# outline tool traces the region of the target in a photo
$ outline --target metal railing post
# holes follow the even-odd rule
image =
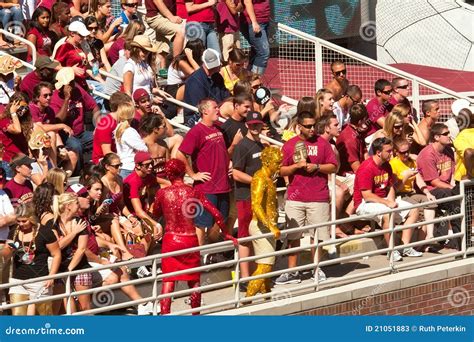
[[[394,263],[394,251],[395,241],[394,222],[394,213],[390,213],[389,216],[389,235],[390,233],[389,240],[389,252],[390,254],[389,263],[391,269],[393,274],[395,272]]]
[[[336,174],[332,172],[331,177],[332,188],[330,189],[331,193],[331,221],[335,221],[337,218],[336,219],[337,214],[336,201]],[[334,240],[336,239],[336,225],[332,223],[331,228],[331,239]],[[336,251],[337,251],[336,246],[337,245],[332,245],[330,249],[329,250],[330,257],[335,257]]]
[[[460,184],[460,194],[464,195],[462,198],[460,205],[460,214],[462,214],[461,225],[461,232],[463,233],[461,237],[461,250],[463,253],[463,258],[467,258],[467,236],[466,231],[467,233],[466,220],[466,203],[467,205],[465,190],[465,185],[466,181],[461,181]]]
[[[420,104],[420,86],[419,82],[415,79],[413,79],[412,82],[412,108],[415,108],[416,110],[416,114],[418,118],[418,122],[420,122],[421,118],[420,115],[421,111]]]
[[[157,270],[157,261],[156,257],[153,261],[152,266],[152,276],[154,280],[153,283],[152,295],[153,301],[153,316],[157,316],[157,309],[160,304],[161,303],[155,299],[158,297],[158,289]]]
[[[238,246],[234,246],[234,258],[237,262],[235,266],[234,275],[234,280],[236,280],[235,287],[234,299],[238,302],[236,302],[236,308],[240,307],[240,261],[239,248]]]
[[[66,311],[66,315],[72,315],[71,302],[73,299],[71,295],[71,277],[72,276],[68,275],[66,280],[66,284],[65,289],[67,296]]]
[[[316,80],[316,85],[315,94],[318,89],[324,88],[323,87],[323,60],[322,45],[318,42],[312,42],[314,43],[315,53],[315,62],[316,74],[315,72]]]

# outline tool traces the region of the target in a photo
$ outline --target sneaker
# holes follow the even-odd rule
[[[318,270],[318,282],[322,282],[327,280],[327,277],[323,270],[320,268]],[[313,274],[311,278],[314,281],[315,280],[314,273]]]
[[[204,256],[204,264],[207,265],[216,264],[222,262],[227,261],[223,255],[221,254],[208,254]]]
[[[185,299],[184,303],[187,305],[191,305],[191,300],[189,297]],[[203,298],[201,298],[200,306],[204,306],[205,303],[204,302]]]
[[[407,248],[403,249],[403,256],[412,257],[420,257],[424,254],[423,253],[415,250],[414,248],[410,247],[411,248]]]
[[[293,272],[295,273],[284,273],[279,276],[275,281],[275,285],[294,284],[302,282],[298,272]]]
[[[393,260],[396,262],[403,260],[403,259],[399,251],[397,250],[396,249],[393,253]],[[387,258],[390,259],[390,252],[387,253]]]
[[[151,276],[151,273],[146,266],[141,266],[137,269],[136,273],[139,278],[143,278]]]
[[[148,302],[148,303],[138,305],[138,309],[137,311],[138,315],[151,315],[153,312],[153,304],[152,302]],[[158,304],[157,309],[157,313],[160,313],[160,307]]]
[[[246,283],[240,283],[239,286],[239,291],[242,292],[247,292],[247,288],[248,284]]]

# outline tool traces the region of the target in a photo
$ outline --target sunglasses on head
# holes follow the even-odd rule
[[[335,76],[345,75],[347,71],[348,70],[344,69],[339,71],[333,72]]]

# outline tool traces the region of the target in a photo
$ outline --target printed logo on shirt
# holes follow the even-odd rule
[[[309,156],[317,156],[318,154],[318,146],[309,145],[311,146],[307,146],[308,153],[306,154]]]
[[[383,173],[385,174],[375,176],[374,178],[374,182],[376,186],[378,186],[382,189],[384,189],[387,185],[389,177],[388,173]]]
[[[450,171],[452,167],[451,160],[448,160],[441,163],[437,164],[437,169],[439,173],[443,173],[447,171]]]
[[[44,37],[43,40],[43,45],[44,47],[49,46],[53,45],[52,44],[52,42],[51,38],[47,37]]]
[[[221,132],[218,132],[210,134],[205,137],[206,140],[209,140],[221,137],[223,137],[223,134]]]
[[[257,152],[259,153],[255,153],[252,155],[252,159],[260,158],[261,154],[261,152]]]

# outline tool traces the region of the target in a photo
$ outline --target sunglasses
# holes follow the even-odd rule
[[[404,155],[408,155],[409,154],[409,150],[405,150],[407,151],[398,151],[399,154]]]
[[[348,70],[344,69],[339,71],[333,72],[335,76],[345,75],[347,71]]]
[[[118,163],[120,164],[108,165],[116,169],[119,169],[122,165],[122,163]]]
[[[138,8],[138,3],[129,3],[127,4],[128,3],[124,4],[125,6],[134,8]]]
[[[393,128],[395,129],[399,129],[403,128],[403,124],[401,125],[394,125]]]
[[[408,85],[398,86],[397,89],[408,89],[409,85],[407,84]]]
[[[48,94],[43,94],[42,96],[43,98],[47,98],[52,96],[52,93],[46,93]]]
[[[300,126],[305,128],[308,129],[314,129],[315,125],[316,124],[310,125],[306,125],[300,124]]]
[[[98,30],[98,26],[93,26],[95,27],[88,27],[88,30],[93,31],[97,31]]]
[[[354,104],[356,104],[360,103],[360,99],[359,101],[354,99],[352,96],[348,95],[351,100],[352,100]]]
[[[142,163],[141,166],[146,168],[153,167],[153,163],[151,162],[149,163]]]
[[[440,135],[447,136],[451,133],[448,131],[446,132],[438,134]]]
[[[382,91],[380,92],[386,95],[390,95],[392,91],[393,90],[388,90],[386,91]]]

